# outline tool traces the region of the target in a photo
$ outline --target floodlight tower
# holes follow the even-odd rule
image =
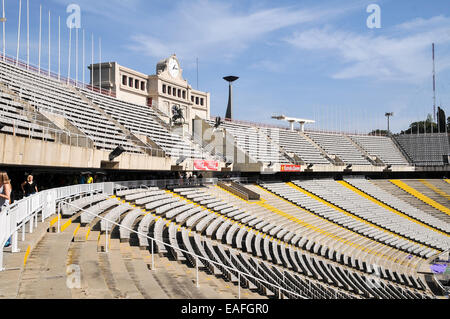
[[[226,81],[229,82],[229,97],[227,109],[225,118],[228,119],[232,119],[232,83],[239,79],[239,77],[233,76],[229,76],[222,78]]]
[[[385,115],[387,118],[388,128],[387,126],[388,130],[387,134],[390,135],[390,117],[394,116],[394,113],[390,112],[388,113],[385,114]]]

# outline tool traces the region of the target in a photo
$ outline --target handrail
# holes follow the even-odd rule
[[[38,74],[38,75],[47,77],[67,85],[70,85],[83,88],[103,94],[109,96],[116,97],[116,93],[111,91],[92,86],[91,84],[84,83],[83,80],[81,81],[74,80],[53,72],[51,72],[41,67],[39,70],[39,67],[32,64],[27,64],[27,62],[15,58],[7,55],[3,56],[0,52],[0,62],[5,62],[13,66],[18,67],[27,71],[31,71]]]
[[[86,210],[79,207],[70,203],[65,203],[75,208],[79,211],[81,211],[107,222],[105,229],[108,229],[109,223],[119,227],[127,230],[137,235],[139,235],[151,240],[151,246],[153,251],[154,245],[155,242],[170,247],[175,250],[194,256],[197,261],[200,259],[219,266],[223,268],[237,272],[245,278],[252,278],[262,283],[275,287],[279,291],[287,292],[289,294],[294,295],[298,297],[303,299],[307,299],[307,298],[296,293],[288,290],[277,285],[271,283],[247,273],[241,271],[235,267],[233,268],[205,257],[183,249],[169,244],[152,237],[140,232],[110,220],[105,217],[99,215]],[[152,270],[155,270],[154,263],[153,252],[152,253]],[[105,244],[108,248],[108,236],[106,236]],[[228,247],[227,247],[227,249],[233,249]],[[197,271],[198,273],[198,266]]]
[[[17,244],[18,238],[18,230],[22,227],[22,240],[25,240],[25,224],[30,221],[30,232],[33,232],[33,224],[37,224],[37,215],[41,211],[41,222],[43,222],[52,215],[56,209],[56,202],[71,196],[79,196],[86,193],[106,192],[104,191],[112,192],[114,186],[113,183],[99,183],[97,184],[89,184],[69,186],[42,191],[38,193],[25,198],[10,205],[3,209],[0,213],[0,271],[4,271],[3,262],[3,248],[8,238],[12,237],[12,252],[18,252]]]
[[[22,227],[22,241],[25,240],[25,227],[26,223],[30,222],[30,232],[37,227],[38,218],[38,214],[41,213],[41,222],[43,222],[55,213],[57,204],[59,208],[65,202],[70,199],[84,195],[98,193],[104,193],[106,198],[117,190],[127,188],[122,182],[106,182],[108,183],[89,184],[68,186],[44,191],[23,199],[9,206],[0,213],[0,248],[0,271],[4,271],[3,264],[3,247],[7,239],[12,236],[12,252],[15,253],[19,251],[17,248],[18,232]],[[133,186],[146,187],[144,184],[160,184],[178,186],[191,186],[195,184],[210,183],[218,182],[216,179],[203,179],[198,181],[188,180],[183,183],[178,180],[133,181]],[[306,298],[298,294],[255,277],[248,273],[244,273],[236,266],[232,263],[236,268],[232,268],[200,256],[187,252],[191,255],[195,255],[197,259],[202,259],[229,269],[236,271],[245,278],[253,278],[259,281],[278,288],[280,292],[283,291],[301,298]],[[333,290],[338,294],[351,296],[350,295],[333,287],[326,287],[319,283],[315,283],[321,287]],[[320,292],[316,291],[310,291],[310,294],[327,296],[327,292],[321,290]],[[58,211],[58,224],[60,227],[60,215]],[[156,240],[144,234],[139,234],[145,236],[153,240]],[[274,265],[269,266],[279,269],[280,268]],[[134,230],[129,229],[127,230],[135,232]],[[171,246],[165,243],[162,243],[167,246]],[[283,274],[285,270],[280,270]],[[180,250],[180,248],[171,247]]]

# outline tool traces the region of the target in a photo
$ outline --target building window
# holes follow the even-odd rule
[[[181,89],[178,89],[178,97],[181,98]]]
[[[195,102],[196,105],[200,104],[199,103],[199,97],[196,97]]]
[[[166,84],[163,84],[162,87],[162,91],[165,95],[167,91],[167,88]]]
[[[200,100],[200,105],[203,106],[204,104],[204,100],[202,97]]]
[[[136,79],[135,82],[135,87],[134,85],[135,89],[139,89],[139,83],[140,81]]]
[[[191,102],[194,103],[194,96],[191,96]]]
[[[172,90],[171,86],[168,86],[168,93],[169,95],[173,94],[171,93],[172,91],[170,90]]]
[[[184,89],[182,93],[183,99],[186,99],[186,92]]]
[[[133,85],[134,79],[130,77],[128,81],[128,85],[129,87],[133,87]]]
[[[146,87],[145,82],[143,81],[141,81],[141,90],[144,91],[145,91]]]
[[[127,77],[128,76],[124,75],[122,77],[122,83],[123,85],[127,85]]]
[[[175,88],[173,88],[173,96],[176,97],[177,93],[177,89]]]

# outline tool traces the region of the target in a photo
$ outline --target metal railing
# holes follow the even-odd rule
[[[119,190],[139,187],[143,188],[153,186],[165,187],[169,186],[182,187],[217,183],[217,179],[203,179],[201,180],[165,180],[143,181],[114,182],[68,186],[44,191],[23,199],[9,206],[0,212],[0,258],[0,271],[6,270],[3,266],[3,248],[7,240],[11,237],[12,253],[19,253],[18,244],[19,231],[22,231],[22,241],[25,241],[25,227],[29,222],[29,234],[37,227],[39,215],[42,223],[56,214],[58,219],[58,231],[60,231],[60,213],[62,205],[72,205],[78,210],[90,214],[107,222],[126,229],[152,241],[152,250],[158,240],[123,226],[96,214],[76,206],[66,201],[82,196],[94,195],[94,193],[105,194],[105,198]],[[254,276],[248,270],[244,271],[230,261],[232,267],[185,250],[160,242],[164,245],[192,256],[197,260],[202,260],[234,273],[238,276],[239,293],[240,295],[241,275],[244,282],[248,283],[249,279],[255,280],[265,288],[270,287],[281,296],[281,291],[286,296],[306,298],[300,294],[280,286],[285,280],[274,279],[275,284]],[[346,296],[353,297],[348,294],[333,287],[326,287],[321,283],[313,282],[320,290],[306,291],[313,297],[329,298]],[[260,260],[271,269],[276,268],[284,276],[286,270]],[[308,284],[304,285],[311,286],[311,280],[307,278]],[[198,284],[198,266],[197,268],[197,286]],[[239,254],[239,251],[234,251]]]
[[[50,72],[42,67],[40,69],[38,66],[31,64],[27,64],[27,62],[20,60],[16,60],[16,58],[0,53],[0,60],[16,67],[18,67],[27,71],[30,71],[39,75],[56,80],[61,83],[78,87],[87,89],[105,95],[109,96],[116,97],[115,92],[108,90],[102,89],[98,87],[95,87],[90,84],[84,83],[83,81],[79,81],[68,78],[54,72]]]
[[[70,186],[43,191],[16,202],[0,211],[0,271],[4,271],[3,254],[3,248],[8,239],[11,237],[12,252],[15,253],[19,252],[18,245],[18,236],[19,230],[22,230],[22,241],[25,241],[25,227],[28,222],[31,234],[37,226],[39,212],[41,215],[41,222],[45,222],[50,216],[55,214],[56,208],[56,202],[72,196],[79,196],[86,193],[103,192],[112,193],[114,188],[113,183],[102,183],[98,184],[87,184]]]
[[[4,127],[0,131],[0,133],[23,137],[30,139],[39,140],[63,144],[80,147],[84,147],[88,148],[92,147],[92,140],[85,136],[70,132],[71,131],[60,130],[50,127],[49,123],[37,121],[30,123],[18,120],[7,120],[8,124],[5,123]]]
[[[139,236],[147,238],[151,242],[150,246],[151,248],[152,262],[151,270],[156,270],[154,257],[155,255],[155,242],[171,248],[176,251],[192,256],[195,260],[196,268],[196,280],[195,280],[197,288],[200,288],[199,279],[199,260],[212,264],[216,266],[238,274],[238,294],[240,300],[241,280],[241,276],[244,281],[248,278],[253,279],[262,284],[272,286],[281,296],[281,292],[303,299],[307,298],[303,296],[277,285],[256,277],[246,272],[239,270],[238,267],[230,267],[224,264],[194,253],[172,245],[149,236],[148,235],[127,227],[100,215],[81,208],[70,203],[64,203],[64,204],[72,207],[79,211],[86,213],[96,218],[106,221],[105,232],[105,252],[108,253],[109,249],[110,239],[108,235],[108,230],[110,225],[114,225],[120,228],[126,229],[126,230]],[[58,232],[60,232],[60,224],[58,224]],[[60,218],[58,214],[58,219]]]

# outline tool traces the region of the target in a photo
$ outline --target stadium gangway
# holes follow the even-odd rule
[[[19,201],[9,206],[0,213],[0,248],[0,271],[6,271],[3,267],[3,247],[9,237],[12,237],[12,253],[19,252],[17,245],[18,237],[18,231],[22,228],[22,241],[25,240],[24,228],[29,221],[30,225],[30,233],[37,227],[38,219],[38,214],[41,213],[41,220],[43,223],[46,219],[55,214],[57,206],[59,208],[57,218],[58,230],[60,230],[60,214],[61,208],[67,200],[84,195],[87,196],[92,196],[96,193],[105,194],[105,198],[114,194],[115,190],[124,188],[119,182],[109,182],[105,183],[76,185],[43,191]],[[308,289],[308,293],[313,296],[337,298],[338,294],[340,295],[352,297],[347,293],[330,286],[318,282],[313,284],[319,287],[322,292]],[[143,185],[143,181],[133,181],[133,185],[142,185],[142,187],[148,187]],[[328,292],[322,291],[325,287],[330,290],[335,291],[334,296]],[[180,182],[180,180],[162,180],[165,182],[175,183]],[[297,295],[297,294],[287,290],[285,288],[279,287],[282,291]],[[237,270],[242,276],[250,278],[248,274],[244,273]],[[190,186],[193,184],[176,184],[174,186]],[[195,256],[206,261],[208,259],[201,256]],[[311,287],[311,281],[308,277],[308,287]],[[74,205],[73,206],[81,211],[85,211]],[[279,267],[271,264],[270,266],[279,269]],[[104,221],[104,217],[95,215]],[[117,225],[116,223],[106,220],[109,223]],[[153,238],[140,234],[152,240]],[[221,264],[213,261],[209,261],[217,264]],[[266,261],[260,261],[265,265]],[[206,181],[200,180],[202,184]],[[300,299],[305,297],[299,295]],[[133,230],[128,230],[139,234]],[[285,272],[282,268],[281,273]],[[119,227],[124,227],[120,224]]]
[[[307,297],[303,296],[279,286],[240,270],[236,267],[230,267],[224,264],[196,254],[190,251],[186,250],[180,248],[159,240],[135,230],[110,220],[104,217],[76,206],[69,203],[65,203],[63,204],[72,206],[79,211],[92,215],[94,218],[98,218],[106,222],[105,243],[105,253],[109,252],[108,246],[109,246],[108,232],[109,224],[117,226],[135,234],[151,240],[151,247],[152,263],[151,270],[155,270],[154,249],[155,244],[159,244],[170,247],[174,250],[188,255],[192,255],[196,262],[196,286],[199,287],[199,272],[198,261],[202,260],[228,270],[236,272],[238,275],[238,298],[241,299],[241,275],[244,279],[251,278],[261,283],[274,287],[278,292],[280,297],[282,292],[286,295],[289,295],[297,297],[301,299],[308,299]],[[339,292],[333,287],[328,286],[328,288],[335,291],[335,298],[337,299],[338,294],[348,295],[344,292]],[[60,224],[59,222],[60,216],[58,213],[58,233],[60,233]],[[227,249],[239,254],[239,252],[227,247]],[[317,294],[317,292],[309,291],[311,295]],[[270,267],[280,268],[279,267],[272,265]],[[284,269],[280,272],[284,274]],[[267,264],[264,260],[263,264]]]
[[[90,184],[76,185],[42,191],[38,193],[23,199],[12,204],[3,209],[0,213],[0,271],[4,271],[3,254],[3,249],[7,240],[11,237],[12,254],[19,252],[18,245],[18,233],[22,229],[22,241],[25,241],[25,229],[26,223],[29,223],[29,228],[31,234],[38,223],[38,214],[41,213],[41,221],[42,223],[51,216],[55,214],[57,202],[70,197],[86,194],[102,193],[113,194],[114,187],[114,183],[110,182],[108,183]]]
[[[23,231],[26,223],[30,223],[30,234],[37,227],[39,212],[41,215],[41,222],[45,222],[50,216],[54,215],[57,208],[59,209],[57,219],[58,231],[62,230],[60,222],[61,216],[59,213],[63,204],[72,205],[66,201],[72,198],[84,195],[89,196],[95,193],[105,194],[105,198],[114,194],[115,186],[114,182],[105,183],[76,185],[42,191],[42,192],[23,199],[9,206],[0,213],[0,248],[0,271],[8,270],[3,267],[3,248],[8,238],[12,236],[12,253],[18,253],[18,233],[21,228]],[[277,287],[279,292],[283,292],[301,298],[306,298],[293,292],[289,291],[282,287]],[[335,297],[349,294],[339,291],[333,287],[327,287],[335,292]],[[232,269],[245,278],[252,276],[235,269]],[[323,294],[320,294],[316,291],[308,291],[313,296],[318,296],[327,297]],[[22,234],[22,241],[26,240],[24,230]],[[208,260],[201,256],[194,256],[198,259]],[[144,234],[140,234],[147,237],[153,241],[154,239]],[[107,219],[107,223],[117,224]],[[104,217],[96,215],[98,218],[105,219]],[[130,228],[129,231],[139,234]],[[263,282],[259,277],[254,279]],[[86,211],[76,206],[75,208],[84,211]],[[214,261],[209,261],[216,264],[221,264]],[[308,278],[309,288],[311,284]],[[277,286],[269,283],[265,283],[273,286]],[[136,184],[141,183],[138,180]],[[121,224],[117,226],[123,227]],[[85,212],[92,214],[91,212]]]

